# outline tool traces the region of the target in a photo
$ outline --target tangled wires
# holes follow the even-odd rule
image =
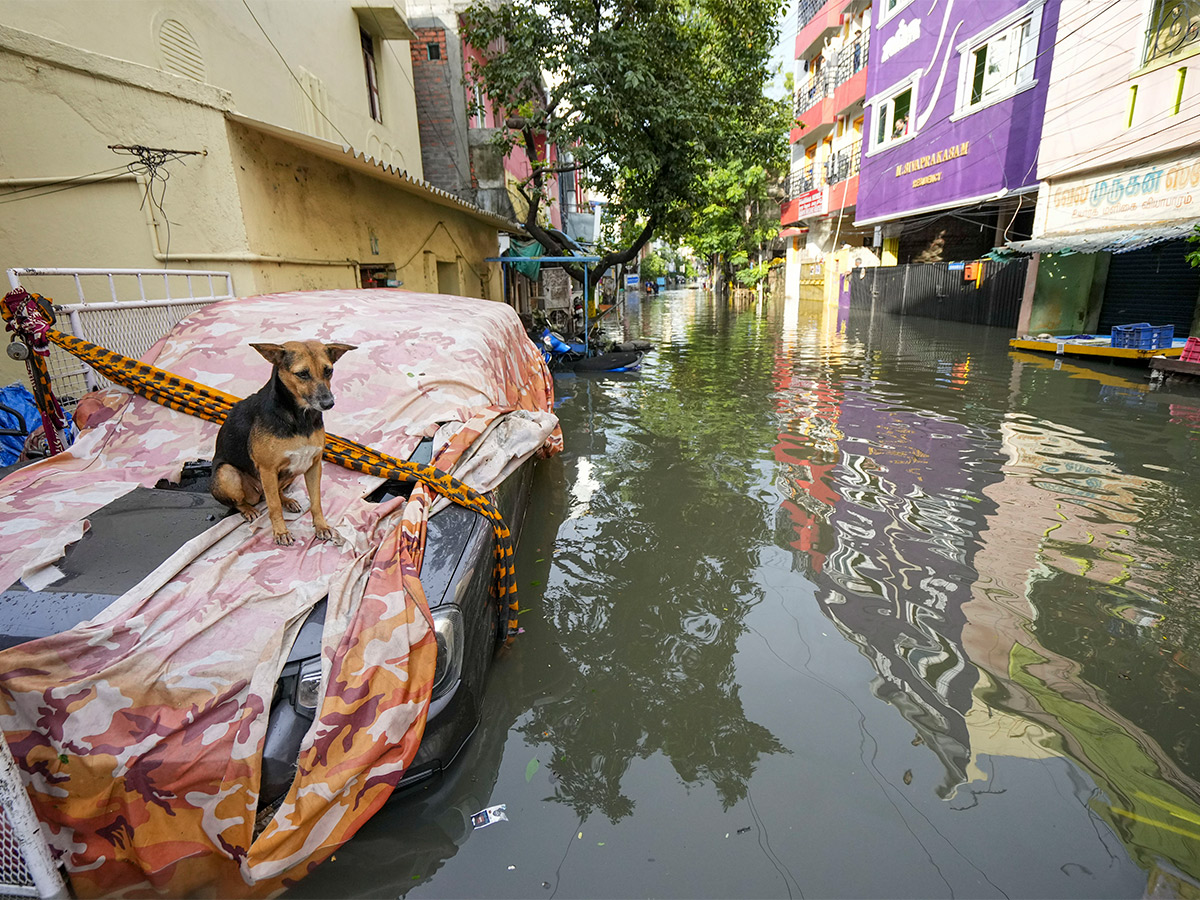
[[[143,145],[108,145],[114,152],[132,155],[137,159],[126,166],[130,173],[147,176],[146,192],[142,202],[142,209],[148,200],[153,207],[157,208],[166,226],[166,248],[163,255],[169,260],[171,224],[163,205],[170,173],[166,168],[167,163],[179,160],[187,156],[206,155],[206,151],[194,151],[147,147]],[[157,198],[154,191],[156,182],[161,186]]]

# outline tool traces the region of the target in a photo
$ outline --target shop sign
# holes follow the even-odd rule
[[[797,204],[795,217],[799,219],[825,214],[825,193],[823,188],[817,188],[801,194],[796,197]]]
[[[1190,156],[1169,162],[1160,162],[1097,175],[1051,182],[1044,230],[1045,234],[1059,234],[1077,231],[1091,231],[1200,217],[1200,157]]]

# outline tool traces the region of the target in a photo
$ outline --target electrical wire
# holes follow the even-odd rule
[[[391,42],[384,42],[396,61],[397,67],[404,76],[412,89],[415,98],[417,93],[414,81],[409,75],[395,50],[391,45]],[[426,124],[430,125],[437,134],[444,146],[453,151],[454,146],[453,142],[447,140],[436,121],[431,117],[426,117]],[[463,172],[454,152],[449,152],[450,159],[465,187],[471,187],[472,181],[468,174]],[[378,27],[383,30],[373,7],[367,7]]]
[[[1026,65],[1032,65],[1042,58],[1051,53],[1064,41],[1071,37],[1092,21],[1118,5],[1123,0],[1112,0],[1104,8],[1072,31],[1065,35],[1060,35],[1056,32],[1054,41],[1047,47],[1036,54]],[[948,113],[943,115],[924,125],[922,131],[948,122],[960,111],[953,109]],[[988,161],[990,155],[986,154],[981,158],[969,161],[961,167],[960,172],[973,165],[977,165]],[[1003,121],[988,129],[978,140],[988,136],[1001,127],[1006,127],[1010,125],[1010,121]],[[874,190],[888,170],[882,168],[879,175],[869,188]],[[869,136],[864,133],[863,140],[868,140]],[[998,147],[994,155],[999,155]],[[868,69],[870,64],[868,60]]]
[[[1178,112],[1173,109],[1154,116],[1142,123],[1143,127],[1164,118],[1172,121],[1167,121],[1164,127],[1150,133],[1139,135],[1137,140],[1144,141],[1191,121],[1200,118],[1200,114],[1178,119]],[[1070,32],[1062,36],[1057,35],[1051,46],[1036,54],[1035,60],[1051,52],[1062,43],[1077,33],[1086,25],[1093,21],[1097,15],[1101,15],[1119,4],[1121,0],[1113,0],[1106,7]],[[958,172],[964,172],[976,166],[993,162],[993,158],[1001,156],[1001,149],[993,144],[993,150],[968,161],[958,168]],[[1074,162],[1073,168],[1085,168],[1103,157],[1116,151],[1111,147],[1105,147],[1083,160]],[[860,192],[877,188],[883,179],[887,176],[889,169],[883,167],[871,184],[860,188]],[[1009,125],[1009,121],[1003,121],[984,132],[982,136],[972,139],[976,141],[988,138],[998,129]],[[953,112],[923,126],[927,128],[947,122],[954,114]],[[932,212],[928,221],[945,215],[949,210]],[[1039,154],[1035,153],[1029,173],[1037,163]],[[988,205],[1000,197],[982,202],[978,206]],[[1200,101],[1194,101],[1186,106],[1190,109]],[[1110,117],[1103,116],[1095,121],[1102,121]],[[912,219],[907,219],[905,225],[913,224]],[[1062,108],[1068,107],[1071,103],[1063,103]],[[1107,219],[1112,218],[1102,216],[1098,219]],[[1118,222],[1123,220],[1113,219]]]
[[[16,197],[9,194],[0,196],[0,205],[41,198],[47,196],[65,191],[107,182],[122,177],[128,173],[126,167],[122,166],[117,170],[106,176],[95,181],[80,181],[80,179],[92,177],[106,173],[96,173],[92,176],[82,176],[53,183],[65,185],[52,190],[48,190],[36,194],[25,192]],[[31,190],[35,188],[49,187],[53,185],[31,186]],[[19,193],[15,191],[11,193]]]
[[[310,95],[294,72],[281,52],[256,16],[246,0],[242,0],[243,5],[261,32],[280,59],[288,72],[312,107],[333,129],[339,136],[347,147],[353,147],[353,145]]]

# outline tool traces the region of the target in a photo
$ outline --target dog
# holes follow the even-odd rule
[[[296,477],[303,473],[318,541],[335,538],[323,515],[320,497],[321,461],[326,436],[322,413],[335,405],[330,383],[334,364],[346,353],[357,348],[349,344],[289,341],[282,344],[258,343],[249,344],[272,365],[272,376],[259,391],[233,405],[219,430],[212,462],[211,494],[215,499],[240,513],[247,522],[258,516],[255,505],[265,497],[276,544],[290,546],[295,540],[283,520],[283,510],[299,512],[300,503],[282,494]]]

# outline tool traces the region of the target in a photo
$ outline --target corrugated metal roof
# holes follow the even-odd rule
[[[1054,235],[1022,241],[1010,241],[1005,245],[1012,250],[1024,253],[1047,253],[1065,251],[1080,253],[1092,253],[1101,252],[1124,253],[1144,248],[1164,241],[1182,238],[1192,234],[1200,219],[1179,222],[1159,223],[1132,229],[1092,231],[1066,235]]]

